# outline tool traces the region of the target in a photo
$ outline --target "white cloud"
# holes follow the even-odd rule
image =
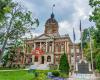
[[[92,10],[89,5],[89,0],[43,0],[41,1],[42,3],[39,2],[39,5],[38,3],[39,0],[32,0],[34,1],[30,0],[15,0],[13,1],[17,1],[19,2],[29,9],[31,11],[32,11],[35,16],[42,16],[38,18],[42,19],[40,18],[46,18],[45,20],[47,19],[47,15],[49,18],[48,14],[50,13],[52,5],[54,4],[56,5],[54,10],[55,10],[54,12],[59,15],[56,16],[55,14],[57,20],[58,16],[60,20],[60,23],[58,19],[59,25],[59,30],[60,34],[64,34],[68,33],[71,37],[72,40],[73,34],[73,26],[75,29],[75,31],[77,39],[76,41],[77,43],[80,39],[79,40],[80,36],[79,25],[79,21],[82,20],[82,28],[85,28],[90,26],[87,24],[90,24],[88,20],[89,16],[90,15]],[[36,32],[32,33],[35,34],[39,34]],[[41,21],[44,23],[45,23],[45,21]],[[40,29],[39,28],[39,31],[42,32],[44,31],[40,31]],[[36,1],[37,1],[37,3],[35,3]],[[62,14],[59,14],[60,13]],[[83,24],[84,23],[86,24]]]
[[[59,23],[59,30],[60,34],[64,34],[69,33],[71,32],[72,28],[71,24],[67,21],[63,21]]]
[[[40,33],[36,33],[32,32],[33,33],[27,33],[21,38],[29,38],[33,37],[33,38],[40,35]]]
[[[73,21],[76,21],[74,22],[81,20],[79,19],[83,20],[87,20],[89,16],[89,14],[91,11],[91,9],[89,5],[89,1],[87,0],[82,0],[84,1],[79,0],[75,0],[74,6],[75,10],[75,12],[73,14]]]
[[[35,3],[31,3],[30,1],[26,0],[12,0],[16,2],[17,2],[27,9],[27,10],[31,11],[34,17],[36,16],[36,18],[38,13]]]
[[[59,30],[60,34],[64,34],[62,35],[66,34],[69,34],[70,37],[73,42],[73,27],[71,22],[65,21],[63,21],[59,23]],[[79,42],[80,38],[80,33],[79,29],[77,29],[74,27],[76,38],[76,43]]]

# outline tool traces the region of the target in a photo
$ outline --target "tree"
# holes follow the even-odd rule
[[[90,36],[91,34],[92,42],[92,49],[94,45],[93,40],[94,42],[94,38],[93,38],[95,34],[94,35],[95,29],[96,28],[90,27],[92,28],[88,28],[84,29],[82,37],[84,37],[82,39],[82,43],[83,47],[84,55],[87,59],[87,60],[91,61],[90,56],[91,55],[90,52]],[[90,35],[89,33],[90,30]]]
[[[85,29],[83,33],[83,45],[86,45],[84,46],[83,46],[85,55],[88,61],[91,61],[91,57],[90,54],[91,56],[90,51],[90,39],[88,33],[89,35],[89,31],[87,30],[90,30],[91,39],[93,40],[91,40],[92,46],[92,50],[93,58],[93,62],[96,63],[96,66],[97,66],[97,62],[98,64],[97,60],[98,62],[97,58],[100,58],[100,56],[98,56],[100,51],[100,1],[98,0],[89,0],[89,4],[93,9],[92,16],[91,14],[89,20],[94,22],[95,23],[95,27],[93,29],[93,27]],[[96,68],[95,66],[94,64],[94,68]]]
[[[14,40],[18,39],[16,38],[21,38],[26,32],[30,32],[31,29],[33,29],[33,25],[36,23],[38,27],[39,23],[38,19],[34,19],[33,21],[32,17],[32,13],[29,11],[28,11],[20,5],[17,3],[15,3],[10,0],[8,0],[8,3],[10,7],[10,11],[6,12],[3,18],[4,18],[3,21],[2,23],[1,21],[2,26],[1,24],[0,31],[0,40],[2,44],[3,45],[1,51],[0,58],[0,60],[2,56],[4,51],[7,44],[7,42]],[[5,8],[0,10],[8,10],[8,8],[4,9],[6,8],[4,7]],[[9,4],[10,3],[12,4]]]
[[[8,13],[11,11],[11,4],[12,4],[11,0],[0,0],[0,23],[4,21],[5,18],[5,14]],[[2,25],[0,24],[0,25]],[[0,26],[0,27],[2,27]]]
[[[100,51],[96,56],[95,61],[96,59],[96,69],[99,70],[100,73]]]
[[[95,31],[96,29],[94,38],[95,42],[95,46],[96,48],[100,48],[100,0],[89,0],[89,4],[93,9],[92,15],[90,15],[90,21],[96,22],[95,23],[96,28]]]
[[[8,49],[4,51],[4,55],[2,57],[3,67],[5,67],[9,62],[9,66],[12,67],[13,67],[12,63],[17,61],[18,63],[21,57],[24,57],[24,53],[23,55],[24,51],[23,53],[24,48],[24,44],[25,45],[23,41],[21,39],[17,39],[15,43],[11,43],[11,44],[8,48]],[[20,49],[20,51],[19,55],[17,54],[19,49]],[[19,56],[20,56],[20,57],[19,58]]]
[[[59,70],[61,70],[61,72],[65,72],[65,73],[69,74],[69,65],[67,57],[68,56],[64,53],[61,57],[60,59]]]

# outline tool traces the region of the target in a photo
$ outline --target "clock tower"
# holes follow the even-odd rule
[[[45,25],[45,29],[44,33],[48,35],[58,36],[59,34],[58,30],[59,28],[58,23],[55,19],[54,17],[54,13],[52,11],[51,17],[46,21]]]

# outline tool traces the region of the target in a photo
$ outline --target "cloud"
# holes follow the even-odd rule
[[[89,22],[88,17],[89,19],[89,14],[91,14],[92,10],[88,4],[89,4],[89,0],[41,0],[43,1],[37,0],[13,0],[19,2],[25,6],[27,9],[28,7],[28,10],[32,11],[33,15],[39,18],[40,24],[40,25],[34,32],[33,30],[33,34],[38,34],[39,32],[39,34],[43,33],[45,23],[48,18],[49,18],[52,11],[52,5],[54,4],[56,5],[54,9],[54,11],[55,17],[59,24],[59,33],[62,34],[67,34],[67,32],[70,36],[72,40],[73,35],[73,31],[72,30],[74,26],[75,30],[75,31],[77,39],[76,42],[79,42],[80,40],[79,22],[81,19],[82,21],[82,29],[89,27],[93,24]]]
[[[59,23],[59,30],[60,34],[67,34],[71,32],[72,28],[71,24],[67,21],[63,21]]]
[[[70,23],[72,22],[67,21],[63,21],[59,23],[59,30],[60,34],[69,34],[70,37],[73,42],[73,29],[74,27],[76,37],[76,43],[79,42],[80,38],[80,33],[79,29],[75,29],[76,28],[71,25],[74,25]],[[77,36],[77,34],[78,34],[78,35]]]
[[[77,24],[79,20],[86,21],[84,20],[88,20],[89,16],[90,11],[91,13],[91,9],[89,5],[87,4],[89,4],[88,0],[80,1],[82,0],[75,0],[74,6],[75,10],[74,14],[73,12],[73,17],[72,18],[74,23],[72,24],[76,25]]]
[[[36,33],[32,32],[31,33],[27,33],[21,38],[31,38],[32,37],[33,38],[40,35],[40,33]]]
[[[38,13],[37,9],[36,11],[37,7],[36,9],[36,4],[30,0],[13,0],[14,2],[18,2],[20,4],[28,10],[31,11],[35,18],[35,16],[38,16],[35,14],[39,14]]]

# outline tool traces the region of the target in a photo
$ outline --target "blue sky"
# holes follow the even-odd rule
[[[90,3],[88,1],[90,0],[14,0],[14,1],[19,3],[23,5],[29,10],[31,11],[34,17],[39,19],[40,24],[38,28],[36,28],[35,32],[33,29],[32,34],[35,35],[39,35],[43,33],[44,31],[44,26],[47,19],[50,18],[50,15],[52,11],[52,5],[55,4],[54,12],[55,16],[55,19],[58,21],[59,25],[59,32],[61,35],[68,34],[70,34],[68,35],[72,38],[70,39],[73,39],[73,27],[75,28],[76,40],[76,42],[79,42],[80,38],[79,23],[80,19],[82,22],[82,29],[84,29],[92,25],[94,23],[89,22],[88,20],[90,13],[91,15],[92,10],[88,4]],[[26,35],[29,36],[29,34]]]

